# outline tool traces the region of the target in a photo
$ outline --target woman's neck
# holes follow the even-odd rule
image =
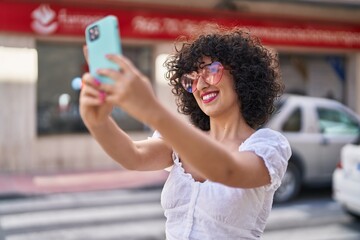
[[[242,117],[237,117],[239,118],[232,118],[234,119],[228,118],[226,119],[210,118],[210,127],[209,134],[210,136],[218,141],[235,141],[240,143],[245,141],[248,137],[252,135],[255,131],[254,129],[250,127]]]

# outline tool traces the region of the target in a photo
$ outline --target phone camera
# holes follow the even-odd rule
[[[98,39],[100,35],[99,28],[97,25],[94,26],[89,29],[89,35],[90,41],[94,41]]]

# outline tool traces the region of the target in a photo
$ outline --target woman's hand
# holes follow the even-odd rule
[[[105,103],[105,93],[99,89],[100,82],[93,78],[89,73],[85,73],[82,78],[82,88],[80,94],[80,114],[85,124],[88,128],[95,127],[102,125],[108,118],[112,110],[113,106],[109,103]]]
[[[99,88],[100,82],[93,78],[89,73],[85,73],[82,78],[82,85],[80,95],[80,114],[86,126],[89,128],[103,124],[109,116],[112,110],[112,105],[104,103],[105,94]],[[86,60],[88,63],[88,50],[86,44],[83,48],[83,52]]]
[[[159,105],[153,92],[151,84],[148,78],[143,75],[139,71],[128,59],[123,56],[117,55],[108,55],[107,58],[111,61],[115,62],[120,67],[120,71],[109,69],[102,69],[98,70],[98,74],[106,76],[114,80],[115,84],[100,84],[98,89],[105,93],[104,100],[105,103],[118,106],[123,110],[142,122],[149,124],[152,117],[154,117],[154,113]]]

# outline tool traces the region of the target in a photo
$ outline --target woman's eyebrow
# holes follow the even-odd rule
[[[198,66],[198,68],[202,69],[203,68],[207,66],[212,64],[212,62],[208,63],[204,62],[201,62]]]

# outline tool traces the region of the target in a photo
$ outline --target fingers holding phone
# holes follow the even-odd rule
[[[103,99],[101,99],[101,96],[103,93],[104,92],[99,89],[100,83],[100,82],[94,78],[88,73],[85,73],[82,78],[82,88],[81,95],[87,98],[85,99],[83,99],[88,101],[90,105],[99,105],[103,103]]]
[[[107,119],[111,112],[113,106],[105,101],[106,93],[99,88],[101,83],[113,83],[113,80],[101,75],[97,74],[97,70],[101,68],[107,68],[116,70],[120,70],[120,67],[106,58],[106,54],[112,53],[121,55],[122,51],[117,17],[109,15],[87,26],[85,30],[85,36],[86,44],[83,48],[83,52],[86,60],[89,66],[90,72],[83,75],[82,81],[83,81],[80,97],[80,113],[86,125],[96,125]]]
[[[99,69],[98,74],[114,80],[114,84],[108,84],[100,83],[99,89],[106,93],[105,101],[119,107],[137,119],[144,122],[148,122],[149,115],[154,115],[150,112],[157,106],[157,101],[149,79],[144,75],[132,64],[130,60],[123,56],[117,55],[107,55],[108,59],[121,67],[120,72],[112,69]]]
[[[150,82],[128,59],[122,56],[121,38],[120,38],[118,22],[116,16],[108,16],[91,24],[87,27],[85,32],[86,38],[86,45],[83,49],[85,57],[89,65],[91,76],[99,81],[99,86],[94,86],[92,81],[84,77],[85,82],[96,90],[101,90],[100,94],[104,104],[109,104],[118,106],[131,115],[139,120],[143,120],[146,118],[144,110],[149,108],[149,104],[155,103],[155,99]],[[84,102],[99,107],[98,103],[99,99],[89,97],[97,94],[89,90],[87,96],[84,92]]]
[[[82,78],[82,88],[80,94],[80,114],[84,122],[88,127],[95,126],[102,124],[108,117],[111,113],[113,106],[109,103],[105,103],[105,94],[99,87],[100,83],[88,73],[85,73]]]

